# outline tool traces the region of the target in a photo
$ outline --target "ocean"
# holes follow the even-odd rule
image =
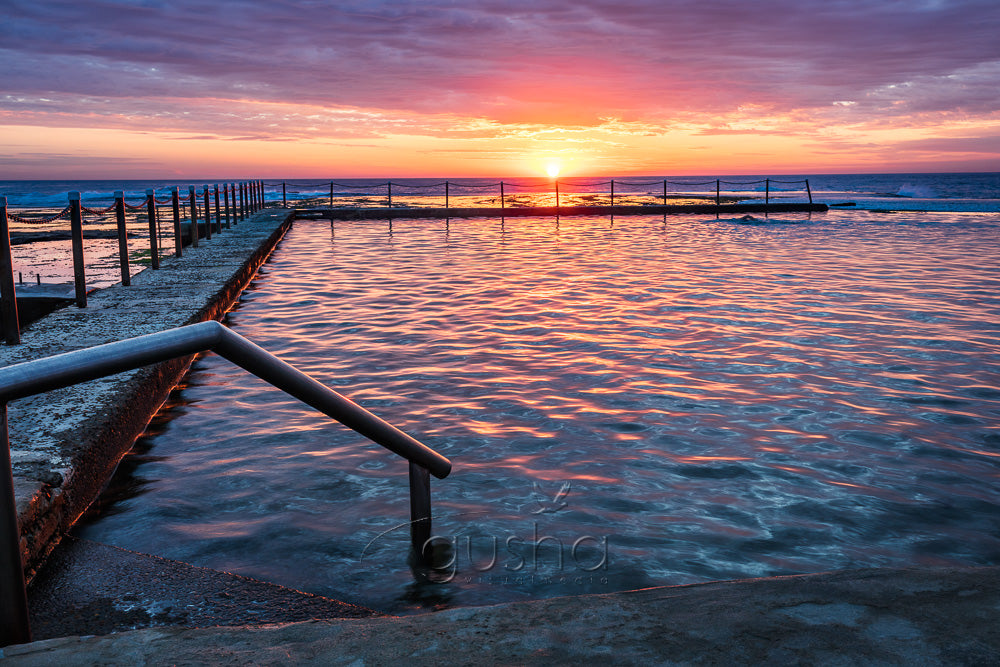
[[[264,385],[215,355],[201,357],[122,465],[103,502],[76,529],[77,534],[109,544],[249,576],[395,613],[661,585],[867,567],[998,565],[1000,560],[1000,184],[997,174],[809,176],[814,200],[839,205],[824,213],[780,214],[753,226],[714,215],[544,217],[296,222],[225,322],[237,331],[447,455],[455,465],[451,477],[433,482],[434,526],[443,566],[429,573],[408,562],[406,463]]]

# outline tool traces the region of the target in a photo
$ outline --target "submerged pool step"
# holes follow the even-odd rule
[[[66,536],[33,581],[28,591],[33,640],[76,635],[100,635],[133,629],[166,626],[200,627],[253,625],[292,622],[314,619],[360,618],[384,615],[373,610],[241,576]]]

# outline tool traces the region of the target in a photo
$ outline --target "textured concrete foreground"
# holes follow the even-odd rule
[[[4,665],[127,664],[198,664],[231,665],[256,664],[383,665],[405,660],[408,664],[576,664],[598,660],[613,664],[653,664],[984,665],[1000,663],[1000,567],[942,570],[867,570],[648,589],[639,591],[449,610],[420,616],[310,622],[242,628],[164,628],[132,631],[109,636],[53,639],[1,650]]]

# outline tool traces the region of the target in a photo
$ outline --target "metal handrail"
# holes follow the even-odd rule
[[[0,501],[8,506],[0,514],[0,646],[31,641],[13,487],[7,420],[7,405],[9,401],[152,364],[211,350],[262,379],[409,461],[410,465],[411,539],[418,558],[430,534],[431,520],[429,474],[442,479],[451,472],[451,463],[447,458],[216,321],[200,323],[0,368]]]

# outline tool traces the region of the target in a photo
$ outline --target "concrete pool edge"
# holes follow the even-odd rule
[[[63,534],[97,496],[121,459],[172,389],[183,376],[192,358],[184,358],[11,402],[9,416],[16,508],[26,575],[30,578]],[[294,221],[292,210],[266,209],[194,248],[185,248],[182,257],[163,257],[159,271],[145,270],[134,275],[131,288],[119,284],[91,293],[87,308],[68,306],[28,326],[22,334],[22,345],[0,347],[0,364],[7,365],[224,316],[228,312]]]
[[[615,664],[991,664],[1000,653],[1000,633],[996,633],[995,613],[1000,606],[1000,566],[928,569],[868,569],[651,588],[617,593],[552,598],[481,607],[456,608],[413,616],[311,621],[286,624],[206,628],[162,627],[99,636],[58,638],[0,649],[0,659],[12,665],[95,664],[392,664],[401,659],[413,664],[575,664],[585,658],[603,657]]]

